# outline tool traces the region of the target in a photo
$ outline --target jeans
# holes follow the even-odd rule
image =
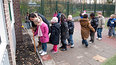
[[[90,32],[90,40],[93,44],[94,40],[95,32],[91,31]]]
[[[82,44],[86,44],[84,45],[88,46],[88,44],[87,40],[82,39]]]
[[[98,38],[102,38],[102,28],[98,28],[97,31],[97,36]]]
[[[108,36],[109,36],[115,35],[115,31],[114,33],[115,29],[114,27],[109,27]]]
[[[42,50],[46,52],[47,50],[47,43],[42,43]]]
[[[73,34],[70,34],[69,36],[68,43],[72,45],[74,44],[73,39]]]

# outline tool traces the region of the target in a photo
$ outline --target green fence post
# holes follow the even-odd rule
[[[96,15],[96,0],[94,0],[94,12]]]
[[[104,15],[104,10],[105,4],[103,4],[103,17]]]
[[[69,14],[69,0],[67,3],[67,17]]]
[[[58,1],[56,0],[56,11],[58,11]]]
[[[44,0],[41,0],[41,12],[43,16],[44,14]]]

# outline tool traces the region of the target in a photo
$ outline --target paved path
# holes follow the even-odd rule
[[[73,36],[74,40],[75,48],[71,49],[73,48],[68,48],[68,50],[63,52],[60,51],[56,54],[51,53],[50,50],[52,49],[52,45],[50,44],[48,44],[48,52],[52,57],[55,61],[56,63],[56,65],[99,65],[102,63],[93,59],[94,56],[99,55],[106,58],[109,58],[116,54],[116,40],[115,38],[111,39],[107,38],[107,31],[109,30],[105,29],[103,31],[103,40],[101,41],[95,40],[95,43],[89,44],[89,47],[88,48],[84,48],[86,47],[82,45],[81,41],[80,26],[79,22],[77,22],[73,23],[75,24],[75,28],[74,37]],[[60,47],[60,44],[59,45]]]

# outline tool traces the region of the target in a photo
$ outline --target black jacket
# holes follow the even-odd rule
[[[91,26],[95,29],[96,32],[98,25],[98,18],[94,17],[96,18],[92,18],[91,22]]]
[[[73,34],[74,30],[74,25],[73,21],[69,20],[71,21],[68,21],[68,24],[69,34]]]
[[[51,43],[55,45],[58,45],[59,43],[60,30],[60,24],[58,23],[54,23],[53,25],[52,23],[51,29],[50,42]]]
[[[69,37],[69,36],[68,23],[66,22],[61,22],[61,39],[68,39]]]

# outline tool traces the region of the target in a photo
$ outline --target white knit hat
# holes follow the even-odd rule
[[[68,19],[71,20],[72,20],[72,15],[68,15]]]
[[[53,17],[51,21],[51,23],[55,22],[53,23],[58,22],[58,18],[57,17]]]

